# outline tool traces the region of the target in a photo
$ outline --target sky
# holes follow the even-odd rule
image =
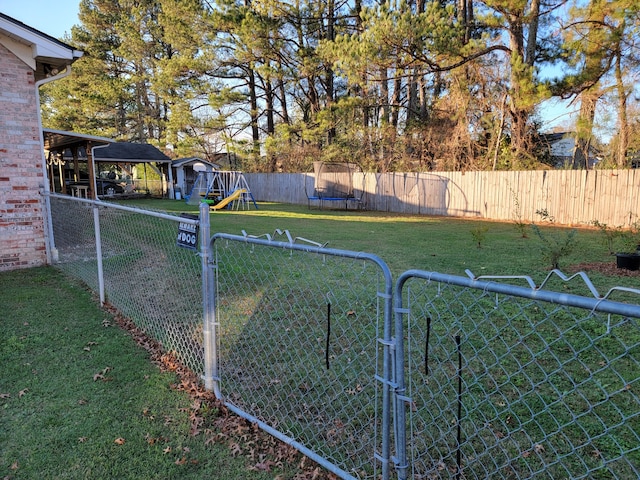
[[[0,12],[10,16],[23,23],[55,38],[61,38],[66,34],[70,35],[72,26],[79,23],[77,15],[80,0],[0,0]],[[542,116],[544,122],[543,131],[549,131],[556,125],[566,123],[569,119],[567,104],[553,100],[545,103]]]
[[[77,16],[80,0],[0,0],[0,12],[1,12],[23,23],[55,38],[60,38],[66,33],[70,35],[72,25],[80,23]]]

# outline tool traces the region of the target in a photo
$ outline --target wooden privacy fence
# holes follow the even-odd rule
[[[354,189],[364,192],[362,205],[369,210],[409,214],[434,215],[531,222],[542,220],[537,211],[545,210],[560,225],[585,225],[595,220],[611,226],[629,226],[640,218],[640,170],[568,170],[441,172],[417,173],[355,173],[353,180]],[[255,200],[302,204],[307,204],[307,192],[313,191],[313,174],[254,173],[245,175]]]

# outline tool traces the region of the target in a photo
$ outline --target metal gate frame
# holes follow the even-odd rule
[[[640,305],[617,302],[607,299],[614,292],[624,292],[640,296],[640,290],[623,287],[614,287],[604,297],[599,294],[587,276],[581,272],[570,277],[565,276],[561,271],[555,270],[550,273],[540,287],[536,287],[532,279],[524,276],[518,277],[475,277],[467,270],[468,277],[464,277],[420,270],[408,270],[401,275],[396,282],[394,294],[395,338],[395,377],[396,387],[393,393],[393,399],[395,415],[396,461],[399,480],[407,480],[411,465],[407,452],[406,412],[413,404],[413,399],[407,396],[405,351],[404,339],[407,334],[407,317],[411,312],[409,307],[405,305],[405,285],[411,279],[417,279],[444,285],[471,289],[486,293],[499,294],[583,309],[587,312],[598,312],[630,318],[640,319]],[[556,275],[563,281],[567,282],[576,277],[580,277],[594,296],[593,298],[573,294],[556,292],[542,289],[547,281]],[[531,288],[495,282],[507,279],[524,279]],[[455,473],[447,472],[452,478],[463,478],[462,471]]]
[[[276,230],[278,234],[286,233],[288,242],[274,241],[269,234],[265,238],[217,233],[211,237],[208,251],[203,253],[204,336],[206,365],[204,378],[205,388],[213,391],[218,399],[222,400],[228,408],[240,416],[256,424],[262,429],[283,442],[292,446],[324,468],[345,479],[358,480],[353,475],[328,460],[307,446],[292,438],[284,432],[247,412],[225,399],[220,387],[221,375],[219,364],[218,339],[220,325],[217,315],[217,281],[218,267],[213,255],[215,244],[223,240],[269,247],[274,249],[365,261],[373,264],[382,276],[384,284],[382,291],[376,293],[383,305],[383,338],[378,338],[377,342],[382,350],[383,371],[375,375],[377,389],[381,383],[382,399],[380,452],[371,452],[372,463],[376,460],[380,461],[383,480],[390,479],[391,447],[391,392],[393,385],[393,352],[394,341],[392,337],[392,294],[393,284],[390,271],[385,262],[375,255],[330,248],[316,244],[295,243],[296,240],[309,241],[304,239],[293,239],[289,233]]]

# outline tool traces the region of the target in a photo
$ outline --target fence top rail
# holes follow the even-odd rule
[[[105,202],[100,200],[95,200],[54,193],[43,193],[43,195],[47,195],[51,198],[56,198],[64,200],[78,202],[99,207],[111,208],[128,212],[142,214],[159,218],[188,224],[198,225],[200,221],[196,218],[183,217],[160,212],[133,207],[126,206],[114,203]]]
[[[242,236],[233,234],[219,233],[213,234],[210,244],[212,247],[217,239],[226,239],[228,240],[291,250],[302,251],[301,252],[322,254],[359,260],[367,260],[379,266],[385,277],[385,282],[390,288],[392,285],[392,280],[390,270],[385,261],[376,255],[364,252],[356,252],[347,250],[328,248],[326,244],[322,244],[300,237],[293,237],[288,231],[276,230],[277,234],[285,234],[288,240],[287,242],[274,240],[270,234],[266,234],[257,236],[253,235],[247,235],[245,231]],[[306,243],[296,243],[296,241],[301,241]]]
[[[401,274],[396,283],[396,304],[397,308],[402,308],[402,290],[405,283],[411,278],[419,278],[425,280],[480,290],[491,293],[496,293],[536,300],[600,312],[640,318],[640,305],[621,302],[610,300],[605,297],[594,296],[593,298],[574,294],[557,292],[536,287],[534,282],[528,277],[483,277],[487,280],[470,276],[466,277],[421,270],[409,270]],[[524,279],[530,286],[526,287],[511,284],[501,283],[494,280],[513,280],[517,278]],[[640,290],[623,287],[615,287],[607,293],[607,297],[614,291],[622,291],[639,295],[640,299]],[[567,277],[563,275],[558,275],[565,281],[569,281],[577,275]],[[590,288],[594,294],[595,289]],[[581,275],[584,281],[585,275]],[[548,277],[543,283],[547,283]]]

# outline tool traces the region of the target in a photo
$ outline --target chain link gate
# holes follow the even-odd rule
[[[398,386],[395,398],[401,479],[571,478],[612,479],[640,478],[640,306],[607,299],[612,296],[638,295],[640,291],[620,287],[601,298],[586,276],[582,277],[595,297],[566,293],[574,287],[565,284],[562,293],[541,290],[528,279],[531,288],[422,271],[408,271],[397,280],[395,295],[396,339],[406,341],[397,348]]]
[[[216,234],[212,239],[211,273],[216,277],[210,282],[211,320],[215,332],[216,364],[210,368],[213,378],[213,390],[237,414],[259,424],[263,429],[296,448],[328,470],[348,479],[389,479],[390,459],[390,410],[392,281],[389,270],[384,262],[372,255],[325,248],[303,239],[293,239],[286,231],[288,242],[274,241],[269,234],[265,238]]]
[[[395,466],[399,479],[640,478],[640,340],[638,290],[618,288],[601,297],[585,275],[585,284],[592,297],[577,294],[573,284],[556,293],[536,286],[528,278],[529,288],[480,279],[411,270],[399,277],[394,293],[387,264],[374,255],[331,249],[288,236],[288,241],[219,234],[209,240],[208,207],[201,208],[200,221],[104,203],[51,194],[51,223],[57,267],[82,279],[97,292],[103,290],[110,302],[197,373],[204,373],[204,383],[236,413],[254,422],[341,477],[349,479],[389,479]],[[176,246],[177,223],[200,224],[201,254]]]

